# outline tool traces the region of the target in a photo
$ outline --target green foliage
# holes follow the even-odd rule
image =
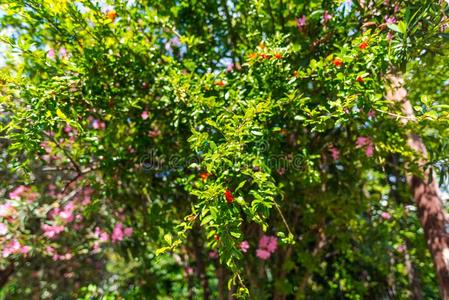
[[[432,266],[406,185],[405,173],[416,170],[416,154],[407,147],[407,134],[412,130],[425,139],[431,162],[443,184],[447,168],[447,87],[446,4],[417,1],[406,3],[344,1],[152,1],[78,1],[28,0],[10,1],[0,6],[0,41],[4,51],[0,73],[0,129],[2,133],[1,185],[2,203],[11,203],[17,211],[17,218],[8,223],[9,234],[0,238],[3,248],[13,237],[33,249],[27,254],[14,253],[0,260],[2,268],[13,264],[16,270],[2,290],[2,298],[19,299],[34,297],[57,299],[179,299],[205,297],[220,299],[232,294],[237,298],[266,299],[286,297],[301,299],[409,299],[413,286],[409,274],[413,270],[426,299],[438,298]],[[405,125],[401,121],[402,110],[386,100],[386,73],[402,70],[418,118]],[[279,245],[266,261],[255,254],[262,236],[277,236]],[[112,237],[119,223],[134,232],[119,242],[101,241],[99,227]],[[69,222],[50,216],[57,208],[63,210],[74,200],[79,218]],[[36,200],[11,199],[10,191],[22,184],[30,187]],[[43,224],[65,227],[55,239],[46,235]],[[56,259],[49,248],[72,255],[70,259]],[[249,252],[244,251],[241,243],[248,242]],[[385,21],[390,15],[398,21]]]

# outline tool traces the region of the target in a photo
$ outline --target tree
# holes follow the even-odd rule
[[[1,72],[2,192],[5,198],[0,206],[1,280],[4,297],[79,298],[100,297],[140,299],[188,298],[223,299],[232,297],[270,299],[323,299],[437,298],[439,287],[443,298],[447,299],[445,249],[445,209],[436,180],[445,188],[447,120],[447,60],[447,3],[376,1],[312,2],[280,1],[89,1],[28,0],[7,2],[0,7],[3,55]],[[425,218],[436,207],[438,218]],[[419,144],[409,141],[412,133],[420,138]],[[433,206],[425,206],[422,199],[432,199]],[[434,236],[442,237],[441,243],[433,243]],[[405,103],[405,87],[410,93]],[[420,152],[424,144],[428,154]]]

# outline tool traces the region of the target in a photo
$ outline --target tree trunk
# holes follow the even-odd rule
[[[14,273],[14,265],[15,264],[11,263],[5,268],[6,269],[0,270],[0,290],[6,285],[8,281],[10,276]]]
[[[425,165],[427,158],[427,152],[425,146],[419,136],[409,132],[408,139],[408,143],[410,148],[417,152],[420,157],[418,163],[423,172],[422,177],[415,174],[407,174],[407,180],[417,207],[419,219],[423,228],[427,245],[433,259],[441,295],[441,299],[449,300],[449,235],[446,231],[447,222],[443,204],[439,194],[439,188],[435,180],[430,177],[430,169],[425,170]],[[400,105],[404,116],[400,120],[405,124],[414,121],[415,117],[411,103],[407,100],[407,92],[404,86],[404,81],[400,73],[392,72],[386,76],[390,85],[387,94],[387,99]]]

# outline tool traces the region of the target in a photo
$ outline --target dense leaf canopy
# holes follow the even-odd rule
[[[8,299],[224,299],[230,296],[255,299],[425,299],[438,299],[438,287],[433,264],[406,180],[406,174],[423,175],[417,154],[407,142],[409,132],[419,135],[427,148],[431,180],[438,180],[444,192],[448,165],[448,119],[448,4],[444,1],[394,1],[200,0],[126,1],[10,0],[0,6],[0,121],[1,141],[0,204],[1,296]],[[389,74],[403,79],[416,116],[411,118],[387,98]]]

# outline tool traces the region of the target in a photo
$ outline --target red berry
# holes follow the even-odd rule
[[[364,83],[364,81],[363,77],[359,75],[356,80],[360,83]]]
[[[365,41],[361,43],[360,43],[358,47],[359,47],[359,49],[363,50],[367,48],[368,47],[368,43]]]
[[[341,67],[343,65],[343,61],[339,58],[335,58],[332,62],[336,67]]]
[[[220,240],[220,236],[216,234],[214,236],[214,240],[219,241]]]
[[[215,83],[215,85],[222,87],[226,85],[226,83],[222,80],[217,80]]]
[[[111,20],[112,21],[114,21],[117,16],[117,11],[116,13],[113,9],[112,11],[108,11],[106,14],[107,18]]]
[[[203,172],[199,174],[201,175],[200,176],[203,182],[205,182],[210,175],[208,172]]]
[[[226,189],[225,193],[225,197],[228,204],[230,204],[234,201],[234,197],[229,189]]]

